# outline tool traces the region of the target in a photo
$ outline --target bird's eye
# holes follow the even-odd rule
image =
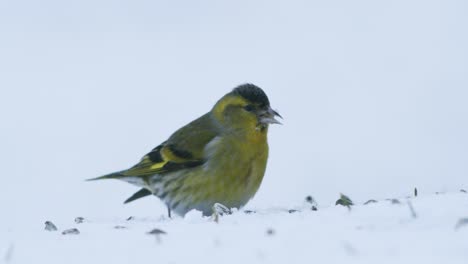
[[[252,105],[246,105],[245,107],[244,105],[244,109],[249,112],[251,112],[256,108]]]

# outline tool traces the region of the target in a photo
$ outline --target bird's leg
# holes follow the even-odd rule
[[[169,206],[167,206],[168,216],[170,219],[171,217],[171,210]]]

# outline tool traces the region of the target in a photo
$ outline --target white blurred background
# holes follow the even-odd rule
[[[164,140],[175,130],[208,111],[219,98],[238,84],[250,82],[262,87],[269,96],[272,104],[284,117],[284,126],[273,126],[270,131],[270,157],[267,172],[260,190],[247,208],[264,208],[300,205],[306,195],[313,195],[321,206],[331,206],[341,191],[357,201],[406,196],[417,186],[421,194],[467,188],[468,164],[468,2],[448,0],[394,1],[349,0],[326,1],[57,1],[5,1],[0,1],[0,157],[2,186],[0,190],[1,221],[9,223],[27,221],[40,226],[43,220],[80,216],[115,217],[134,215],[153,216],[165,214],[165,209],[156,198],[146,198],[125,206],[121,203],[137,189],[131,185],[115,181],[87,182],[83,180],[132,166],[146,153]]]

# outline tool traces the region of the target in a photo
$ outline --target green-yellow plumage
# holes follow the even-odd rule
[[[265,172],[268,156],[268,149],[267,136],[269,123],[279,123],[274,117],[279,115],[276,111],[272,110],[266,94],[256,86],[249,83],[238,87],[220,99],[214,106],[211,111],[178,130],[165,141],[143,157],[141,161],[132,168],[100,177],[94,179],[120,179],[136,185],[143,188],[126,201],[127,202],[152,194],[158,197],[165,202],[169,209],[181,215],[193,209],[201,210],[205,215],[211,214],[214,203],[220,203],[230,208],[239,208],[246,204],[254,195],[259,188]]]

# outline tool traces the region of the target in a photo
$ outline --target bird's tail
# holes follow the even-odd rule
[[[151,191],[145,188],[143,188],[141,189],[126,200],[125,199],[124,204],[126,204],[135,200],[151,195],[152,193]]]
[[[107,179],[114,179],[121,180],[140,187],[145,187],[148,185],[147,184],[144,177],[132,176],[124,174],[125,170],[121,171],[112,173],[102,176],[94,178],[88,179],[85,181],[91,181]]]
[[[118,171],[120,172],[116,172],[112,173],[102,176],[94,178],[88,179],[85,181],[91,181],[107,179],[121,179],[129,176],[125,176],[122,172],[123,171]]]

